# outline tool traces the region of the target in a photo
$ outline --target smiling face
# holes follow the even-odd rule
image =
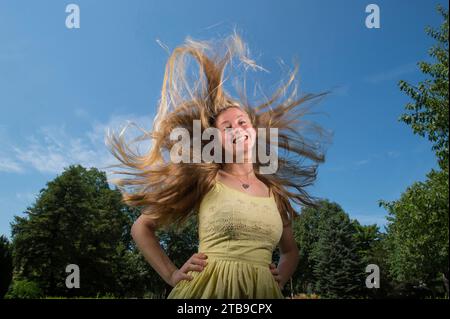
[[[216,120],[215,125],[219,130],[220,132],[222,144],[226,152],[231,152],[234,154],[239,151],[243,151],[244,155],[245,156],[249,154],[255,142],[256,133],[254,128],[247,113],[239,108],[235,107],[231,107],[220,113]]]

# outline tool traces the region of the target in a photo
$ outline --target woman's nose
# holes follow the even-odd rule
[[[232,127],[233,129],[233,133],[235,134],[243,132],[244,130],[240,124],[234,124],[236,125]]]
[[[237,127],[238,128],[233,128],[232,133],[232,135],[233,137],[237,137],[241,135],[242,133],[243,135],[243,130],[241,128]]]

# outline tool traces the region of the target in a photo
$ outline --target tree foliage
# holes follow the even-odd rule
[[[294,225],[294,233],[300,252],[300,260],[298,268],[294,276],[295,288],[296,292],[315,293],[328,298],[350,298],[360,295],[364,285],[364,253],[363,248],[368,249],[371,240],[370,236],[365,237],[359,234],[356,224],[347,215],[338,204],[323,200],[317,208],[308,207],[303,209],[301,214]],[[365,229],[361,225],[358,230]],[[364,238],[364,242],[358,242]]]
[[[118,273],[121,269],[119,259],[130,247],[130,230],[133,213],[122,204],[119,191],[109,189],[105,173],[93,168],[88,170],[80,166],[71,166],[54,180],[48,183],[46,188],[41,190],[37,200],[28,210],[23,217],[16,216],[12,226],[12,233],[14,252],[13,256],[16,275],[20,278],[24,278],[36,282],[46,295],[82,295],[87,296],[112,292],[121,294],[121,288],[118,281]],[[77,264],[80,268],[82,283],[80,289],[66,289],[65,280],[68,275],[65,271],[67,264]]]
[[[416,182],[406,189],[399,200],[390,202],[380,201],[380,205],[387,209],[389,213],[387,234],[385,242],[386,260],[392,279],[401,285],[416,288],[428,289],[430,296],[443,296],[444,286],[448,295],[449,256],[448,225],[449,217],[448,194],[448,153],[449,115],[448,32],[449,26],[448,11],[439,6],[438,10],[443,17],[443,22],[439,29],[427,28],[426,31],[436,42],[428,52],[433,62],[420,62],[419,67],[427,78],[415,86],[400,80],[400,89],[413,99],[413,103],[408,103],[405,108],[407,112],[400,118],[413,128],[413,132],[423,136],[427,136],[433,145],[441,171],[432,170],[427,176],[427,180],[423,182]]]
[[[387,257],[391,274],[397,281],[419,285],[424,285],[433,290],[436,285],[436,280],[439,280],[439,284],[442,288],[442,276],[448,279],[449,259],[449,232],[448,223],[449,219],[448,196],[448,171],[436,171],[432,170],[425,182],[416,182],[405,191],[399,200],[391,202],[382,201],[379,203],[389,211],[389,223],[387,235]]]
[[[412,98],[413,102],[407,104],[405,108],[407,112],[401,116],[401,120],[412,127],[413,131],[421,136],[427,136],[429,140],[433,143],[433,150],[435,150],[441,168],[448,169],[449,133],[449,46],[448,38],[449,34],[449,19],[448,11],[439,6],[438,10],[444,18],[444,21],[438,30],[428,27],[425,32],[437,41],[428,52],[433,62],[419,61],[419,67],[422,72],[428,78],[416,85],[410,84],[403,80],[399,82],[400,89]]]
[[[8,240],[5,236],[0,236],[0,300],[5,295],[8,290],[10,284],[12,279],[12,272],[13,268],[12,263],[12,256],[11,251],[10,244]]]

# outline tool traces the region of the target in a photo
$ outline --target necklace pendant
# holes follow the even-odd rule
[[[245,189],[247,189],[251,186],[248,184],[242,184],[242,187]]]

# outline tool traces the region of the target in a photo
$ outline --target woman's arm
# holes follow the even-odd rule
[[[296,270],[299,260],[299,251],[293,235],[292,226],[288,225],[283,228],[283,232],[279,243],[280,253],[280,258],[277,269],[273,269],[272,274],[275,270],[275,276],[278,275],[278,280],[280,287],[283,287]]]
[[[172,283],[172,274],[178,269],[172,262],[163,250],[155,233],[156,228],[154,222],[147,216],[141,213],[141,216],[136,220],[131,229],[131,234],[137,246],[147,261],[161,277],[164,281],[173,287],[175,283]]]
[[[159,274],[163,280],[174,288],[178,282],[182,280],[192,280],[193,276],[188,273],[191,271],[201,272],[207,264],[206,260],[207,258],[205,253],[195,253],[178,269],[168,257],[160,245],[159,240],[155,234],[156,227],[153,221],[147,215],[141,214],[141,215],[132,226],[131,233],[134,240],[137,246],[147,261],[155,270]]]

